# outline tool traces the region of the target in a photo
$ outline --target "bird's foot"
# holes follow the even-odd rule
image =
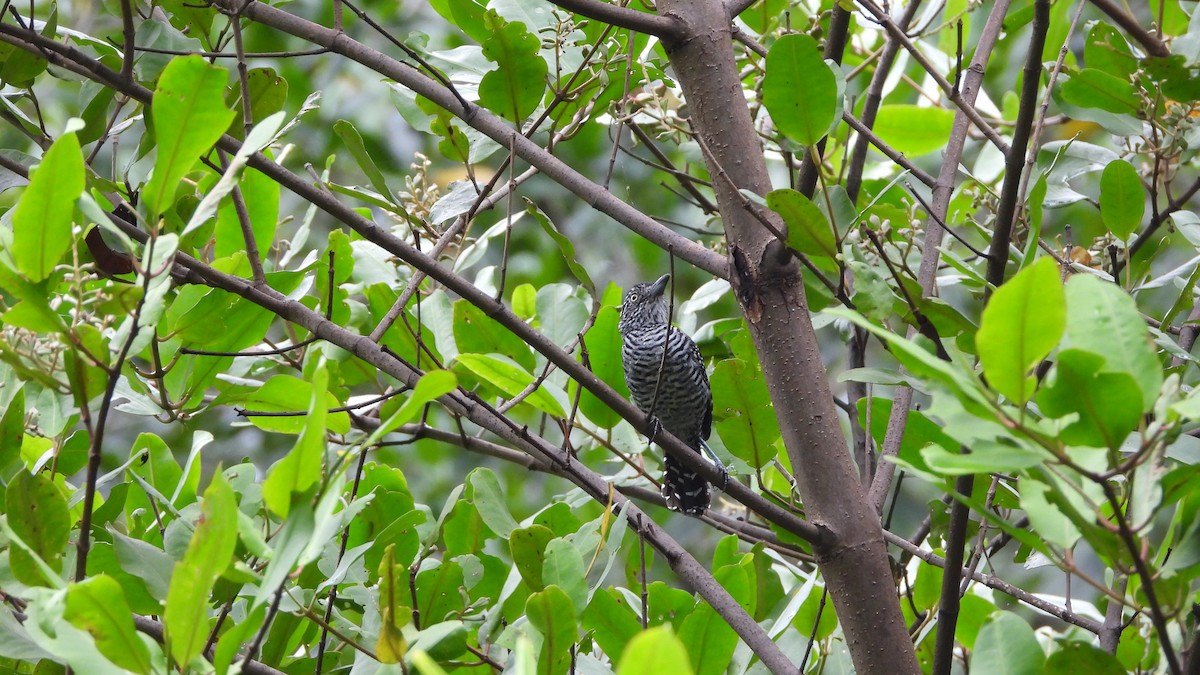
[[[663,429],[663,425],[660,419],[652,414],[647,417],[647,438],[650,443],[654,443],[661,433]]]

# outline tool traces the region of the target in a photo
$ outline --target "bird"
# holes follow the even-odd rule
[[[705,443],[711,434],[713,401],[705,365],[698,347],[689,336],[669,323],[667,288],[671,278],[668,273],[651,283],[636,283],[623,295],[618,326],[622,341],[622,360],[626,382],[636,406],[650,417],[650,441],[654,441],[660,428],[668,431],[697,453],[707,452],[724,473],[724,467]],[[701,516],[710,506],[711,492],[708,481],[668,453],[664,459],[662,493],[669,509],[695,516]]]

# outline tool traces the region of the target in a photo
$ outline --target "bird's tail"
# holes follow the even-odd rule
[[[700,516],[707,510],[710,504],[711,496],[709,483],[701,476],[683,465],[668,454],[664,459],[664,473],[662,487],[662,493],[667,502],[668,508],[690,515]]]

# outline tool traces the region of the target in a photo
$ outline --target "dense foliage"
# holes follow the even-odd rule
[[[0,668],[15,673],[491,673],[995,672],[1038,673],[1196,672],[1200,581],[1200,362],[1190,353],[1200,328],[1200,160],[1200,11],[1192,0],[932,2],[744,0],[431,0],[427,3],[106,0],[96,3],[5,3],[0,31],[0,589]],[[647,417],[626,401],[617,328],[621,287],[672,272],[673,321],[698,340],[709,366],[715,404],[712,446],[734,477],[703,519],[668,512],[658,492],[663,450],[716,480],[719,472],[668,435],[649,446]]]

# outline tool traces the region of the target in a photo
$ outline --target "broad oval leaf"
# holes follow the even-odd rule
[[[767,57],[766,74],[763,83],[763,103],[779,131],[789,138],[804,145],[813,145],[826,135],[837,113],[837,78],[823,58],[816,41],[808,35],[790,34],[779,38],[771,47]]]
[[[1030,369],[1044,358],[1058,344],[1066,326],[1066,307],[1057,264],[1051,258],[1042,258],[1017,274],[994,293],[984,310],[976,340],[980,361],[991,387],[1015,403],[1024,404],[1032,395],[1037,383],[1029,375]]]
[[[787,225],[787,242],[790,247],[808,255],[830,258],[835,258],[837,254],[837,244],[835,234],[823,212],[808,198],[796,190],[788,189],[778,189],[767,194],[766,199],[767,206],[779,214]]]
[[[873,130],[883,141],[905,155],[912,157],[923,155],[940,149],[944,147],[955,116],[954,112],[946,109],[906,104],[891,104],[880,107]]]
[[[484,74],[479,85],[480,104],[509,121],[518,123],[530,115],[538,106],[545,91],[548,66],[539,53],[540,41],[537,36],[531,34],[522,22],[508,22],[499,17],[493,10],[489,10],[485,18],[491,34],[482,44],[484,57],[497,64],[497,68]]]
[[[211,65],[198,55],[174,58],[162,73],[155,91],[151,109],[157,148],[154,173],[142,192],[142,198],[151,218],[155,218],[169,208],[181,180],[222,135],[235,114],[223,101],[229,75],[226,69]]]
[[[1125,240],[1138,229],[1145,211],[1146,194],[1137,171],[1128,161],[1118,159],[1108,164],[1101,175],[1099,203],[1102,221],[1107,229],[1120,239]]]
[[[1134,300],[1120,287],[1089,274],[1077,274],[1070,278],[1066,286],[1067,314],[1067,338],[1071,347],[1101,355],[1106,362],[1102,372],[1114,372],[1127,373],[1136,382],[1142,397],[1142,412],[1149,411],[1158,397],[1163,381],[1162,367],[1150,337],[1149,329],[1140,314]]]

